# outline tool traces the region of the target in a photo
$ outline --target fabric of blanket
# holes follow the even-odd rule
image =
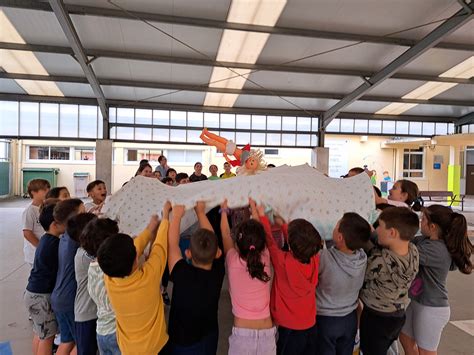
[[[249,196],[258,202],[263,202],[288,221],[298,218],[304,218],[315,226],[323,238],[327,240],[332,238],[332,231],[337,222],[345,212],[356,212],[372,224],[375,208],[373,187],[367,174],[361,174],[350,178],[342,179],[329,178],[307,165],[293,167],[283,166],[267,170],[252,176],[238,176],[230,179],[196,182],[175,187],[166,185],[156,179],[139,176],[135,177],[120,190],[113,195],[108,197],[102,211],[104,215],[118,221],[121,232],[133,235],[138,234],[147,224],[152,213],[160,215],[163,204],[168,200],[173,204],[184,204],[187,211],[182,220],[181,231],[196,223],[196,218],[193,209],[197,201],[205,201],[208,209],[215,207],[227,199],[229,208],[241,207],[247,205]]]

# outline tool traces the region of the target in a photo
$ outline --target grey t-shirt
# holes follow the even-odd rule
[[[95,319],[97,319],[97,309],[96,305],[90,296],[88,290],[88,271],[92,258],[88,256],[83,248],[79,248],[74,258],[75,270],[75,274],[77,285],[77,289],[74,306],[75,322],[83,322]]]
[[[413,300],[423,305],[435,307],[445,307],[449,306],[448,299],[448,293],[446,283],[449,270],[454,269],[452,258],[443,240],[432,240],[424,236],[420,236],[415,238],[413,242],[416,246],[419,252],[419,271],[410,288],[409,296]]]

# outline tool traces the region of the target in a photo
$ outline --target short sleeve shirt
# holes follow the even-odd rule
[[[40,211],[40,207],[30,204],[24,211],[22,215],[22,220],[23,230],[28,230],[32,231],[35,236],[39,239],[45,234],[45,232],[39,221]],[[24,239],[24,249],[23,247],[24,255],[24,259],[26,263],[33,264],[35,255],[36,247],[31,244],[28,240]]]
[[[183,258],[175,264],[170,276],[173,283],[173,289],[169,321],[169,334],[171,343],[177,345],[186,346],[194,344],[212,332],[218,330],[218,306],[224,275],[225,274],[223,260],[215,260],[211,270],[206,270],[189,265]]]

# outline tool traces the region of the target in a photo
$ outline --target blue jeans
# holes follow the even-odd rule
[[[310,328],[303,330],[294,330],[279,326],[278,330],[277,353],[279,355],[314,355],[316,352],[316,324]]]
[[[357,315],[355,310],[347,315],[342,317],[324,316],[317,316],[317,355],[352,355],[353,353],[354,342],[357,330]]]
[[[217,351],[218,339],[218,331],[215,331],[205,337],[197,343],[187,346],[182,346],[170,344],[169,350],[171,355],[215,355]]]
[[[112,334],[105,335],[101,335],[97,334],[97,342],[100,354],[101,355],[121,355],[121,352],[118,346],[116,337],[116,333],[112,333]]]

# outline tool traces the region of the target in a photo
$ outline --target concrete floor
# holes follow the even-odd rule
[[[21,233],[21,213],[30,201],[21,199],[0,200],[0,343],[9,341],[15,355],[24,355],[31,354],[31,341],[32,333],[25,308],[23,304],[22,297],[30,269],[23,263],[23,239]],[[467,276],[457,272],[450,272],[448,280],[448,288],[450,293],[451,313],[451,321],[444,330],[439,349],[439,355],[474,355],[474,274]],[[219,311],[220,331],[219,354],[227,354],[228,340],[232,325],[232,318],[230,300],[226,283],[222,292]],[[464,213],[469,222],[470,236],[474,231],[474,200],[470,199]]]

